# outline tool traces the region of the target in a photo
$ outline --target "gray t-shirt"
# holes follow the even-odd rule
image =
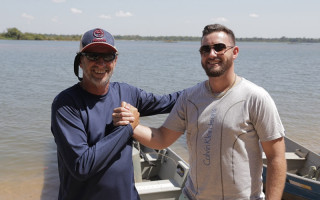
[[[255,199],[263,199],[264,195],[262,189],[262,171],[263,167],[262,158],[262,149],[259,141],[270,141],[284,136],[285,132],[276,107],[274,102],[268,93],[262,88],[243,78],[242,77],[241,81],[228,91],[222,98],[218,99],[214,98],[208,85],[208,81],[204,81],[191,88],[186,89],[165,121],[163,126],[169,129],[186,133],[187,143],[189,154],[189,159],[190,169],[184,192],[191,199],[206,199],[211,200],[222,199],[226,200]]]

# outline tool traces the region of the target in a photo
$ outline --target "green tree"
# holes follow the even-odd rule
[[[18,39],[18,40],[22,38],[20,37],[24,34],[16,28],[8,28],[7,31],[7,33],[5,33],[5,37],[6,37],[14,39]]]

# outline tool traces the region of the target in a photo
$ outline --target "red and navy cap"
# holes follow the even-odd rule
[[[95,28],[95,29],[90,30],[83,34],[83,36],[81,37],[79,53],[78,52],[74,60],[74,72],[80,81],[83,79],[79,77],[79,68],[81,52],[94,52],[101,53],[106,52],[104,53],[109,53],[114,52],[112,53],[117,53],[118,51],[115,46],[114,41],[114,37],[108,32],[104,30],[99,28]]]
[[[90,30],[83,34],[83,35],[80,42],[80,48],[79,52],[93,52],[97,51],[101,53],[104,51],[107,52],[113,51],[111,52],[117,52],[117,50],[114,43],[114,37],[108,32],[104,30],[99,28],[95,28],[95,29]]]

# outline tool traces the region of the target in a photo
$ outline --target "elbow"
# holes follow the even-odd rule
[[[65,167],[67,167],[67,171],[69,172],[72,177],[78,181],[82,182],[86,181],[92,176],[93,172],[93,171],[92,167],[88,166],[83,163],[79,161],[78,162],[72,163],[65,163]]]
[[[77,171],[73,174],[73,177],[77,180],[81,182],[83,182],[89,179],[90,177],[91,176],[87,173],[84,173]]]
[[[94,175],[96,169],[95,164],[94,156],[93,156],[88,152],[90,151],[86,151],[79,156],[79,153],[73,153],[76,151],[67,151],[63,148],[62,147],[58,154],[58,163],[60,174],[60,176],[62,171],[64,177],[69,177],[78,181],[86,181],[91,177]]]
[[[87,169],[86,171],[85,168],[82,168],[76,167],[72,170],[69,170],[69,171],[72,176],[72,177],[78,181],[82,182],[86,181],[90,178],[90,174]]]
[[[273,170],[278,171],[276,172],[280,175],[282,175],[280,174],[285,175],[287,170],[287,163],[285,158],[281,156],[281,157],[274,158],[270,159],[267,159],[267,164],[268,168]]]

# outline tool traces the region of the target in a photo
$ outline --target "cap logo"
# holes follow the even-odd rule
[[[96,29],[92,29],[84,33],[81,38],[80,44],[80,48],[79,52],[93,51],[99,48],[102,50],[106,50],[106,51],[110,49],[113,51],[117,52],[117,50],[114,45],[114,39],[112,35],[108,32],[100,28],[94,28]]]
[[[99,38],[103,38],[104,36],[104,31],[100,29],[96,29],[96,31],[95,29],[93,33],[94,37]]]

